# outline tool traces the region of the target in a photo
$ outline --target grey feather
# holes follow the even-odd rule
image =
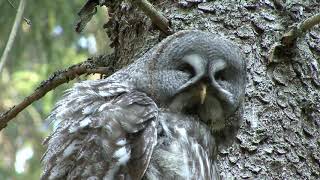
[[[189,179],[220,179],[219,173],[216,167],[216,149],[218,145],[217,140],[221,143],[221,138],[215,135],[220,132],[225,135],[225,140],[230,139],[229,134],[236,134],[241,118],[230,118],[241,105],[244,97],[245,77],[245,63],[239,49],[232,42],[221,37],[217,37],[210,33],[199,31],[181,31],[165,39],[132,64],[104,80],[86,81],[74,85],[56,105],[48,119],[58,122],[58,126],[45,142],[48,148],[43,157],[42,161],[44,168],[42,179]]]
[[[94,177],[100,179],[117,179],[122,176],[127,176],[131,179],[138,179],[142,177],[146,169],[151,157],[151,153],[156,143],[156,118],[158,113],[156,104],[148,97],[144,93],[136,91],[129,87],[122,84],[114,83],[106,83],[102,81],[87,81],[78,84],[58,103],[50,118],[57,120],[62,120],[53,134],[47,139],[48,149],[44,155],[42,161],[44,165],[44,171],[42,179],[85,179]],[[103,86],[110,93],[98,93]],[[143,142],[145,146],[139,146]],[[126,164],[127,169],[123,168]]]

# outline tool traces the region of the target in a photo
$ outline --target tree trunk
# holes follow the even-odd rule
[[[219,149],[218,162],[221,174],[225,177],[234,177],[238,179],[320,179],[320,97],[319,90],[320,82],[319,78],[320,46],[320,27],[316,26],[304,36],[298,39],[295,47],[288,49],[289,53],[280,58],[270,59],[270,50],[275,43],[280,42],[281,35],[290,30],[290,26],[303,20],[319,12],[320,4],[318,0],[301,1],[297,3],[293,1],[283,2],[279,0],[233,1],[212,1],[198,4],[194,4],[190,7],[183,7],[174,1],[164,0],[149,1],[169,19],[174,32],[186,29],[194,29],[206,31],[225,36],[239,44],[246,57],[247,67],[247,77],[246,94],[243,123],[234,143],[231,147]],[[116,1],[110,7],[111,20],[107,23],[106,28],[111,39],[117,61],[114,65],[119,68],[133,61],[161,40],[165,36],[152,26],[150,19],[128,1]]]

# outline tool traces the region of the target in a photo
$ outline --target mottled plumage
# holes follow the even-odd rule
[[[245,74],[245,63],[237,47],[231,42],[223,38],[218,38],[210,33],[199,31],[181,31],[165,39],[132,64],[114,74],[106,79],[93,81],[85,81],[75,84],[58,103],[48,119],[59,122],[58,126],[45,142],[48,148],[42,159],[44,167],[42,179],[174,179],[220,179],[215,160],[217,144],[216,139],[212,132],[223,131],[227,125],[239,125],[239,119],[228,121],[228,117],[232,115],[240,105],[244,96]]]

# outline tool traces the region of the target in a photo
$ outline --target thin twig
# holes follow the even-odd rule
[[[23,13],[25,6],[25,0],[21,0],[19,4],[19,5],[15,19],[14,23],[12,27],[11,34],[10,32],[9,38],[2,56],[0,60],[0,74],[7,60],[8,55],[11,49],[16,36],[16,34],[18,30],[19,25],[20,25]]]
[[[153,24],[157,26],[159,29],[168,35],[172,33],[170,28],[168,19],[163,16],[160,11],[156,10],[152,4],[147,0],[132,0],[132,2],[138,6],[151,20]]]
[[[29,25],[31,26],[31,23],[30,19],[28,19],[24,17],[23,16],[24,21]],[[7,0],[13,9],[14,8],[16,11],[16,8],[12,2],[10,1],[12,0]]]
[[[101,74],[109,74],[110,72],[109,73],[110,68],[106,67],[95,67],[95,65],[90,63],[89,61],[85,61],[85,62],[75,65],[72,66],[66,69],[67,70],[59,71],[55,72],[49,79],[42,82],[39,86],[32,94],[25,98],[22,102],[15,106],[14,106],[4,113],[0,115],[0,131],[7,126],[7,123],[12,119],[19,113],[35,101],[36,101],[43,97],[45,94],[54,89],[60,85],[68,82],[72,80],[81,75],[86,74],[100,73]]]

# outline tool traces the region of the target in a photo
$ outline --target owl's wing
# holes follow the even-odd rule
[[[158,112],[156,104],[145,94],[120,83],[113,83],[101,81],[86,81],[78,84],[66,94],[62,100],[58,102],[56,107],[49,118],[59,122],[58,126],[54,132],[44,142],[48,147],[43,157],[42,161],[44,168],[42,179],[134,179],[141,179],[145,172],[150,160],[152,152],[157,140],[156,124]]]

